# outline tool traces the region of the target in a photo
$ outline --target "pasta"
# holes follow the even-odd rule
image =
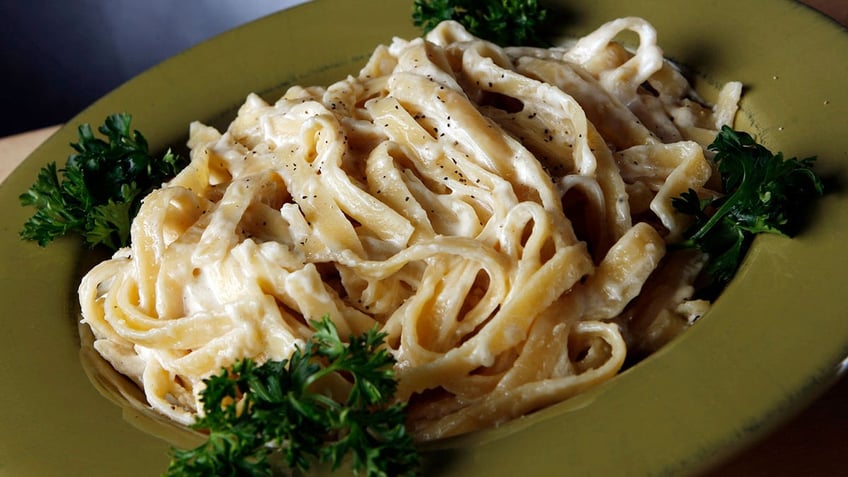
[[[147,196],[132,226],[132,245],[92,268],[78,290],[84,322],[94,334],[94,349],[116,370],[135,382],[152,408],[179,423],[190,424],[198,412],[203,379],[246,356],[260,361],[285,359],[312,334],[307,320],[329,315],[343,337],[379,325],[397,362],[398,399],[409,402],[409,430],[419,441],[431,440],[492,426],[559,401],[613,378],[631,358],[650,353],[683,330],[711,304],[693,297],[694,283],[703,261],[696,253],[667,250],[667,244],[679,239],[688,222],[672,208],[670,199],[691,188],[702,194],[717,194],[705,148],[722,125],[732,123],[742,86],[734,82],[724,87],[714,108],[700,102],[686,78],[662,56],[653,27],[641,18],[620,18],[567,46],[552,48],[501,47],[473,37],[457,23],[446,21],[424,37],[378,46],[360,73],[323,88],[294,86],[272,104],[251,93],[225,132],[196,122],[190,128],[191,163],[178,176]],[[638,33],[639,47],[632,52],[614,41],[623,30]]]

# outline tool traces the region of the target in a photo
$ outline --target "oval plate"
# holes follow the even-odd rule
[[[0,188],[1,257],[0,292],[7,309],[0,341],[0,475],[14,477],[85,475],[159,476],[167,467],[169,443],[142,431],[143,415],[111,405],[88,380],[80,363],[75,288],[90,256],[75,240],[62,240],[45,249],[19,240],[17,234],[31,210],[19,207],[17,197],[28,188],[43,165],[53,160],[63,164],[79,123],[101,124],[107,114],[124,111],[134,114],[133,126],[143,132],[154,150],[184,141],[192,119],[223,125],[249,92],[260,92],[272,99],[290,84],[328,84],[358,70],[375,46],[398,36],[410,38],[420,34],[410,23],[411,1],[316,1],[258,20],[199,45],[134,78],[75,117],[32,154]],[[812,400],[835,378],[848,351],[848,301],[843,298],[848,258],[842,246],[848,238],[848,202],[842,193],[832,192],[821,202],[804,234],[792,240],[776,237],[759,238],[738,275],[709,313],[692,329],[658,353],[595,390],[499,428],[451,440],[428,449],[426,475],[454,476],[545,475],[670,475],[694,472],[752,441]],[[614,17],[640,15],[656,26],[665,55],[698,71],[705,85],[740,79],[747,86],[738,122],[772,150],[799,157],[818,155],[817,170],[842,182],[848,162],[848,136],[845,132],[848,90],[840,79],[848,78],[848,34],[834,22],[797,3],[786,0],[693,0],[673,9],[663,0],[558,2],[571,13],[560,23],[562,36],[582,35]]]

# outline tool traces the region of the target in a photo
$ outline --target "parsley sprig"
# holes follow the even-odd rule
[[[749,134],[724,126],[708,148],[716,153],[714,157],[721,178],[724,194],[716,199],[703,199],[692,189],[672,201],[674,208],[695,218],[680,247],[698,248],[709,256],[706,272],[712,277],[713,283],[709,288],[718,290],[728,283],[735,274],[754,237],[758,234],[767,233],[789,236],[796,234],[805,219],[811,202],[824,193],[823,181],[813,171],[814,157],[802,159],[792,158],[785,160],[782,153],[775,154],[755,141]]]
[[[547,17],[547,11],[539,5],[538,0],[415,0],[412,15],[413,24],[426,32],[432,29],[440,22],[446,20],[455,20],[462,24],[471,34],[504,46],[541,46],[547,44],[542,35]]]
[[[18,198],[23,206],[34,206],[37,210],[25,223],[20,234],[23,239],[35,241],[43,247],[57,238],[69,234],[80,234],[89,247],[102,245],[113,251],[128,244],[132,219],[137,212],[142,198],[151,190],[174,176],[189,162],[169,151],[159,160],[149,154],[147,141],[140,132],[131,130],[131,116],[127,114],[115,114],[107,117],[98,130],[107,140],[96,137],[90,125],[84,124],[78,127],[79,142],[70,145],[77,152],[69,156],[63,169],[59,169],[54,161],[41,169],[34,184]]]
[[[325,316],[322,320],[310,322],[317,331],[302,349],[298,348],[288,360],[267,362],[259,366],[251,359],[240,360],[230,369],[208,379],[202,395],[204,413],[192,427],[210,432],[207,441],[195,449],[173,451],[167,476],[271,476],[271,457],[282,455],[289,468],[307,470],[315,460],[331,464],[333,469],[338,468],[348,455],[352,456],[351,469],[358,475],[377,477],[414,475],[419,463],[418,453],[404,426],[404,404],[391,404],[396,387],[392,366],[395,360],[382,345],[385,335],[373,329],[344,343],[332,322]],[[314,390],[315,385],[332,374],[341,375],[350,382],[350,391],[342,403]]]

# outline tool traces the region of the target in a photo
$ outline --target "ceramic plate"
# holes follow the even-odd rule
[[[79,123],[101,124],[107,114],[127,110],[155,149],[184,141],[192,119],[221,124],[252,90],[273,97],[289,84],[327,84],[357,70],[377,44],[389,42],[394,35],[410,38],[419,34],[410,23],[411,3],[397,0],[315,1],[236,29],[177,56],[135,78],[88,108],[31,155],[0,188],[0,293],[5,304],[0,339],[0,475],[14,477],[94,475],[159,476],[167,467],[169,443],[146,432],[144,414],[114,405],[91,385],[81,363],[74,292],[91,255],[74,240],[63,240],[45,249],[19,240],[17,233],[31,211],[18,206],[18,198],[48,161],[64,162]],[[500,428],[449,441],[428,453],[428,475],[448,476],[579,475],[668,475],[693,472],[755,439],[809,402],[834,379],[848,350],[848,300],[844,299],[848,260],[843,248],[848,238],[848,200],[836,190],[821,202],[804,234],[792,240],[776,237],[758,238],[740,273],[707,316],[666,348],[597,389]],[[642,15],[656,27],[666,55],[701,74],[701,89],[730,80],[744,81],[746,88],[739,124],[772,149],[797,157],[818,156],[818,171],[844,181],[848,164],[848,135],[845,130],[848,107],[848,33],[818,13],[789,0],[691,0],[670,10],[664,0],[598,0],[591,2],[560,2],[570,13],[560,24],[563,36],[584,34],[614,17]]]

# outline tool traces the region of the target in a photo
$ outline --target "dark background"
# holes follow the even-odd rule
[[[0,0],[0,16],[3,26],[0,30],[0,109],[0,137],[42,127],[66,122],[91,103],[142,71],[195,44],[236,26],[304,1],[300,0]]]

